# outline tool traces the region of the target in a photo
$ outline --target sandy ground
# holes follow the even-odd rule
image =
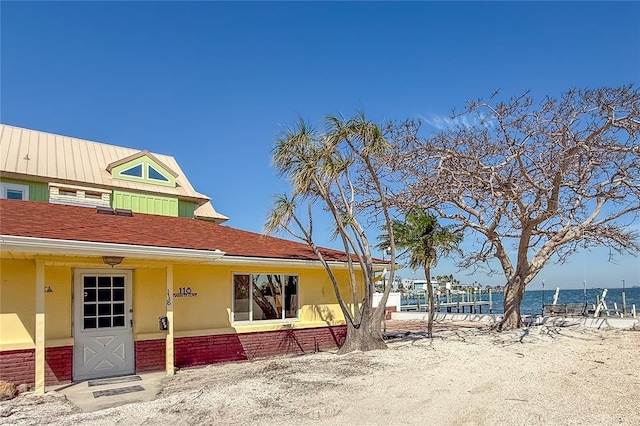
[[[640,416],[640,331],[598,330],[575,327],[538,326],[516,331],[498,333],[478,324],[460,324],[438,327],[433,340],[423,338],[424,323],[402,322],[388,327],[404,331],[384,350],[338,356],[331,352],[230,364],[224,364],[180,371],[176,376],[163,379],[158,399],[152,402],[132,404],[84,414],[54,391],[40,397],[27,394],[0,404],[0,424],[32,425],[119,424],[133,425],[142,424],[316,425],[507,424],[636,424]]]

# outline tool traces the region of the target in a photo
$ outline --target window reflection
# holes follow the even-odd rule
[[[234,291],[233,316],[234,321],[254,321],[288,319],[298,317],[298,276],[294,275],[264,274],[238,274],[233,277],[234,283],[233,287]]]

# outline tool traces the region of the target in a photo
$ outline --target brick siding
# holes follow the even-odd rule
[[[157,340],[135,341],[135,369],[136,373],[165,370],[166,362],[165,346],[166,342],[164,338]]]
[[[26,384],[32,387],[35,385],[35,349],[28,349],[26,350],[13,350],[0,352],[0,379],[16,384]],[[66,346],[64,347],[53,347],[45,349],[45,385],[56,385],[70,382],[72,378],[72,368],[73,346]]]
[[[311,353],[335,348],[343,345],[346,335],[346,326],[341,326],[304,329],[295,329],[276,331],[177,338],[175,340],[175,366],[180,367],[188,367],[228,361],[249,360],[278,355]]]
[[[306,329],[294,329],[254,333],[232,334],[176,338],[174,344],[176,367],[188,367],[223,362],[247,360],[279,355],[312,353],[337,348],[343,344],[346,336],[346,326],[336,326]],[[35,350],[0,351],[0,379],[17,384],[25,383],[32,387],[35,383]],[[45,357],[46,366],[45,375],[46,386],[72,382],[73,346],[46,348]],[[165,339],[135,341],[135,373],[165,370]]]

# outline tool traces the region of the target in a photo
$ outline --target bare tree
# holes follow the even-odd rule
[[[377,230],[380,226],[372,226],[378,217],[384,224],[384,229],[393,236],[389,207],[379,173],[373,166],[373,159],[391,148],[378,126],[361,115],[348,119],[327,117],[327,132],[321,133],[311,128],[301,120],[294,128],[285,129],[276,142],[273,154],[273,162],[279,174],[287,178],[292,187],[292,196],[279,195],[265,224],[265,231],[269,233],[282,230],[307,243],[313,250],[324,267],[332,283],[337,300],[345,319],[347,330],[346,340],[340,349],[340,353],[358,350],[380,349],[386,347],[382,336],[381,325],[386,303],[394,276],[395,246],[391,241],[390,276],[386,284],[382,299],[376,309],[372,306],[375,288],[374,261],[366,231],[368,225]],[[314,243],[312,207],[316,203],[331,215],[335,228],[335,236],[342,242],[349,271],[349,291],[346,295],[341,292],[339,282],[324,252]],[[299,204],[307,204],[306,220],[299,212]]]
[[[521,327],[520,306],[525,288],[553,255],[562,263],[578,249],[599,246],[609,247],[611,254],[637,252],[640,248],[637,234],[629,225],[637,220],[640,209],[640,147],[637,142],[640,131],[640,94],[634,86],[588,90],[570,90],[559,99],[547,98],[536,104],[528,93],[505,102],[496,102],[497,93],[487,102],[480,101],[470,102],[462,114],[455,115],[451,127],[425,140],[418,137],[419,124],[408,122],[395,130],[395,153],[387,159],[408,189],[397,201],[435,209],[442,218],[455,220],[478,237],[478,249],[467,256],[461,267],[487,268],[492,272],[488,259],[496,258],[506,278],[503,328]]]

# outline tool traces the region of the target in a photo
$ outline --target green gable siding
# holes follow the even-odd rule
[[[0,178],[0,182],[11,183],[25,185],[29,186],[29,201],[40,201],[49,202],[49,195],[48,186],[46,183],[25,181],[20,180]]]
[[[118,208],[129,209],[135,212],[161,215],[168,216],[178,216],[178,198],[173,198],[153,195],[134,193],[119,191],[113,191],[113,208]]]
[[[178,205],[178,214],[181,218],[182,217],[194,218],[195,204],[195,203],[187,201],[181,200],[179,200]]]
[[[115,167],[111,171],[112,178],[114,179],[137,182],[143,182],[151,184],[170,187],[176,187],[175,177],[167,171],[156,162],[148,156],[145,155]],[[150,179],[148,176],[148,166],[151,166],[157,172],[167,179],[166,181],[155,179]],[[126,174],[128,170],[129,170],[136,166],[141,166],[141,177]],[[125,172],[125,174],[121,174],[121,172]]]

